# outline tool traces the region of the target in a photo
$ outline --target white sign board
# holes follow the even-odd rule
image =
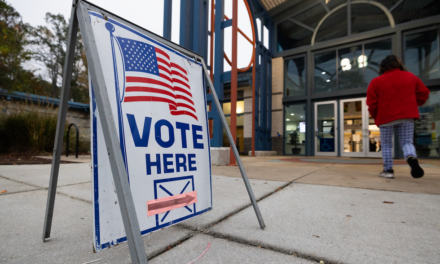
[[[119,135],[120,145],[139,222],[141,233],[146,234],[182,221],[212,209],[210,158],[210,147],[207,120],[204,77],[202,65],[191,58],[148,36],[126,22],[102,16],[99,12],[89,11],[90,22],[98,52],[99,62],[94,65],[100,65],[104,73],[105,84]],[[126,237],[110,166],[105,142],[94,95],[91,88],[92,168],[94,227],[94,245],[96,252],[125,241]]]

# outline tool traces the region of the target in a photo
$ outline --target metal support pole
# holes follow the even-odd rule
[[[214,42],[215,26],[215,22],[214,4],[214,0],[211,0],[211,4],[210,8],[211,12],[211,18],[210,16],[211,21],[210,36],[210,57],[209,61],[210,69],[210,78],[212,82],[214,79]]]
[[[57,125],[54,143],[53,155],[50,178],[44,224],[42,238],[43,242],[50,237],[51,227],[53,216],[54,207],[60,162],[66,116],[70,86],[72,75],[75,47],[78,29],[78,20],[76,14],[77,5],[76,0],[73,0],[73,5],[71,13],[66,52],[67,57],[65,61],[59,109],[57,120]]]
[[[233,141],[230,141],[230,166],[235,166],[236,162],[235,158],[233,154],[232,145],[236,146],[236,131],[237,127],[236,120],[237,88],[237,80],[238,76],[237,67],[237,56],[238,34],[237,36],[238,30],[238,0],[233,0],[233,4],[232,27],[232,39],[231,74],[231,117],[230,115],[231,132]]]
[[[240,171],[248,193],[250,198],[255,212],[261,229],[265,229],[265,224],[260,211],[254,195],[243,165],[236,147],[235,145],[231,144],[232,150],[233,148],[233,153],[237,161]],[[205,63],[202,59],[201,61],[205,75],[205,79],[207,79],[213,98],[214,104],[215,102],[217,109],[221,109],[220,103],[218,99],[217,94],[215,90],[206,67]],[[233,142],[233,138],[232,136],[225,117],[223,112],[219,112],[219,115],[229,140],[229,142]]]
[[[193,49],[193,38],[194,30],[193,32],[194,14],[194,0],[181,0],[180,5],[181,10],[180,11],[180,26],[179,41],[179,45],[191,50]]]
[[[252,146],[252,156],[255,157],[255,117],[256,115],[255,110],[256,90],[255,92],[256,86],[256,74],[257,60],[256,45],[253,46],[254,52],[253,64],[252,69]]]
[[[98,55],[98,49],[89,20],[88,8],[91,7],[86,3],[82,1],[77,12],[78,19],[81,30],[87,58],[89,65],[90,76],[92,83],[100,118],[110,166],[118,200],[131,258],[132,263],[138,264],[143,263],[147,263],[147,258],[134,203],[122,154],[119,138],[113,113],[103,72]],[[112,30],[110,22],[107,29]]]
[[[172,0],[165,0],[164,3],[164,13],[163,32],[163,37],[171,41],[172,27]]]
[[[214,22],[215,34],[211,41],[214,41],[214,62],[213,60],[214,68],[213,66],[214,72],[213,83],[215,83],[216,91],[218,94],[219,100],[223,101],[224,92],[223,87],[223,83],[221,77],[224,71],[224,30],[221,26],[224,19],[224,0],[215,0],[215,17]],[[223,147],[223,126],[221,121],[216,115],[213,120],[213,125],[214,135],[213,139],[211,143],[213,147]],[[213,112],[222,112],[223,110],[221,103],[218,109],[217,105],[212,106]]]

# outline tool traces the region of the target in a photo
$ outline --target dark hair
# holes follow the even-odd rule
[[[389,70],[395,69],[399,69],[403,71],[406,71],[406,69],[401,60],[401,59],[394,55],[388,55],[386,58],[381,61],[380,66],[379,74],[381,75],[384,73]]]

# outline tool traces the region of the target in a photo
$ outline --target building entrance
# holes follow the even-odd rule
[[[339,111],[341,120],[340,142],[341,156],[356,157],[381,157],[381,149],[380,130],[374,123],[374,119],[369,115],[368,108],[366,104],[366,98],[356,98],[356,99],[340,100],[340,107]]]
[[[357,157],[381,157],[381,149],[380,130],[374,123],[374,119],[369,115],[366,103],[366,98],[358,98],[345,100],[335,101],[330,101],[315,103],[315,156],[330,156]]]

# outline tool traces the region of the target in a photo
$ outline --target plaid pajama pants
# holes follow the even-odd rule
[[[394,128],[397,128],[399,139],[401,149],[402,148],[405,158],[412,156],[416,157],[416,153],[415,148],[413,144],[414,128],[414,121],[406,121],[395,125],[380,127],[381,146],[382,152],[382,156],[385,170],[389,170],[393,169],[392,147],[393,143],[392,139],[394,131]]]

